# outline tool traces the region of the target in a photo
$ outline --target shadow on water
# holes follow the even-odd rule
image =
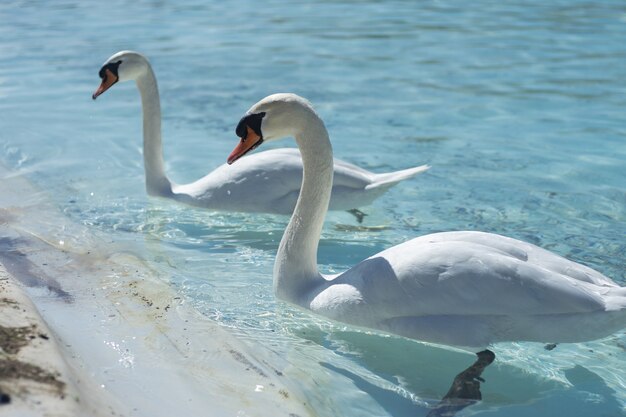
[[[616,392],[606,384],[602,378],[585,367],[577,365],[565,371],[565,376],[573,386],[560,386],[556,389],[544,393],[530,404],[515,404],[486,411],[480,415],[492,417],[526,417],[530,415],[532,406],[532,415],[551,416],[561,415],[571,417],[626,417],[626,410],[615,397]]]
[[[27,254],[19,249],[21,247],[27,247],[28,243],[22,239],[13,239],[6,237],[0,238],[0,261],[7,271],[23,284],[28,287],[38,287],[45,288],[60,298],[67,302],[72,301],[72,297],[69,293],[62,289],[58,281],[46,274],[43,270],[28,259]]]
[[[480,384],[482,402],[477,398],[452,404],[460,407],[445,408],[447,402],[439,400],[454,390],[453,378],[472,363],[472,355],[391,336],[351,331],[335,331],[326,333],[318,329],[307,328],[298,332],[302,337],[331,350],[336,354],[349,358],[353,362],[394,385],[401,385],[402,389],[414,394],[431,404],[432,408],[416,403],[399,392],[377,386],[358,375],[359,366],[351,370],[341,369],[324,363],[323,366],[351,379],[357,387],[369,395],[394,417],[430,415],[451,417],[467,406],[472,415],[517,417],[563,415],[570,417],[626,417],[626,411],[617,399],[615,391],[598,375],[586,368],[578,365],[564,371],[565,376],[572,385],[568,386],[554,380],[526,372],[517,367],[496,362],[485,370],[482,376],[486,381]]]
[[[424,415],[428,417],[452,417],[465,408],[481,400],[480,385],[479,379],[483,371],[493,360],[492,352],[485,351],[478,359],[474,364],[454,378],[451,388],[441,401],[432,408],[417,403],[407,398],[400,396],[394,391],[377,386],[352,372],[327,363],[321,363],[322,366],[352,380],[356,387],[365,392],[392,416],[420,416]]]
[[[369,382],[365,379],[345,369],[340,368],[328,363],[321,363],[321,366],[346,377],[353,381],[354,385],[359,389],[365,392],[385,409],[391,416],[426,416],[430,409],[422,405],[417,404],[393,391],[379,387]]]
[[[456,376],[474,362],[475,356],[470,353],[442,348],[397,337],[354,331],[334,331],[327,333],[318,328],[306,327],[296,332],[299,336],[332,351],[336,354],[350,359],[357,366],[350,370],[331,368],[339,373],[352,379],[358,387],[374,399],[394,417],[426,415],[432,412],[451,389]],[[520,410],[518,416],[528,416],[528,405],[539,402],[551,402],[555,410],[569,408],[561,403],[563,396],[575,396],[571,389],[560,382],[525,372],[520,368],[500,363],[496,362],[487,368],[481,376],[486,382],[480,384],[482,402],[471,399],[461,407],[439,410],[450,414],[431,414],[431,416],[451,416],[471,404],[472,413],[501,415],[502,410]],[[610,398],[611,409],[618,410],[619,405],[604,382],[598,383],[598,378],[591,380],[589,374],[578,370],[572,374],[596,389],[600,386],[604,387],[601,394]],[[397,391],[376,386],[359,376],[359,372],[371,373],[402,389]],[[410,392],[433,406],[428,408],[413,401],[399,391]]]
[[[576,391],[571,395],[581,399],[580,404],[574,406],[582,413],[579,415],[598,415],[596,407],[601,401],[603,404],[603,411],[601,415],[612,416],[626,416],[626,411],[617,400],[615,396],[615,391],[607,385],[601,377],[584,367],[578,365],[564,372],[567,378],[572,383],[573,387],[572,391]]]

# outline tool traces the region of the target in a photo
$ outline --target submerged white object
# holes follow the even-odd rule
[[[274,265],[274,290],[277,297],[326,317],[353,325],[380,330],[423,341],[462,347],[484,347],[501,341],[576,342],[602,338],[624,328],[626,323],[626,289],[598,272],[531,244],[495,234],[465,231],[430,234],[407,241],[370,257],[341,274],[330,276],[320,275],[317,265],[317,249],[324,220],[328,207],[333,176],[331,143],[323,122],[307,100],[292,94],[276,94],[267,97],[253,106],[240,121],[237,131],[242,140],[228,159],[232,162],[256,147],[258,141],[267,141],[294,136],[303,158],[304,171],[302,189],[294,212],[281,241]],[[256,119],[257,126],[249,127]]]
[[[302,180],[303,169],[300,154],[296,149],[279,149],[262,152],[233,167],[224,164],[196,182],[181,185],[173,183],[165,174],[162,148],[160,99],[156,79],[149,61],[141,54],[131,51],[122,51],[115,54],[104,63],[100,71],[101,85],[93,95],[94,100],[118,81],[135,80],[141,96],[143,115],[143,150],[147,192],[151,195],[169,198],[191,205],[215,210],[291,214],[294,208]],[[348,210],[368,205],[398,182],[410,178],[427,170],[430,166],[424,165],[390,173],[376,174],[341,160],[334,160],[334,180],[330,210]]]

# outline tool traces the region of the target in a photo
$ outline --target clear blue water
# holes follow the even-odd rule
[[[44,188],[70,219],[89,226],[106,239],[131,247],[139,241],[148,247],[147,261],[200,311],[247,339],[287,356],[318,415],[401,416],[426,415],[428,404],[445,395],[453,376],[472,361],[472,356],[401,339],[363,333],[302,313],[275,301],[270,287],[274,253],[288,218],[278,216],[213,213],[145,197],[142,159],[139,94],[131,83],[120,84],[92,103],[101,63],[119,49],[135,49],[150,57],[159,81],[162,101],[165,156],[170,177],[181,183],[196,179],[222,163],[235,144],[234,125],[249,106],[271,92],[296,92],[312,101],[328,125],[336,156],[380,172],[429,162],[432,171],[395,188],[365,210],[367,225],[388,227],[381,231],[349,231],[354,219],[342,212],[328,215],[318,258],[323,271],[340,271],[367,256],[412,237],[441,230],[484,230],[527,240],[592,267],[626,285],[626,4],[620,1],[385,1],[257,2],[246,0],[224,1],[5,1],[0,4],[0,161]],[[505,344],[497,348],[499,360],[484,373],[483,401],[459,415],[508,416],[615,416],[626,415],[626,336],[622,333],[603,341],[559,347],[550,353],[537,344]]]

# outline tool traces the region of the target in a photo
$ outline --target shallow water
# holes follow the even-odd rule
[[[128,1],[104,2],[3,2],[0,6],[0,161],[42,187],[67,216],[122,246],[145,245],[147,261],[195,306],[242,338],[276,351],[289,361],[319,415],[400,416],[427,415],[427,406],[445,394],[454,375],[473,360],[469,355],[400,339],[364,333],[312,317],[275,301],[270,287],[273,258],[287,217],[207,212],[145,197],[142,158],[139,96],[132,83],[120,84],[92,103],[101,63],[119,49],[136,49],[151,58],[161,90],[165,154],[170,178],[183,184],[222,164],[235,143],[234,128],[242,113],[264,95],[285,90],[310,98],[328,125],[336,156],[380,172],[429,162],[432,171],[394,188],[365,211],[367,226],[387,226],[376,231],[349,230],[354,221],[348,213],[330,213],[320,246],[319,262],[324,272],[340,271],[369,255],[414,236],[444,230],[485,230],[526,240],[590,266],[626,285],[626,86],[626,5],[619,1],[466,2],[276,2]],[[498,361],[484,373],[483,401],[460,415],[531,416],[559,413],[575,416],[626,414],[626,337],[623,332],[601,342],[561,346],[550,352],[535,344],[504,344],[498,347]],[[294,146],[287,140],[274,146]]]

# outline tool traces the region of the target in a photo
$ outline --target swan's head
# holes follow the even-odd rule
[[[99,75],[102,81],[98,89],[93,93],[92,97],[94,100],[112,86],[119,81],[135,80],[150,67],[148,61],[143,55],[133,51],[120,51],[112,56],[104,63],[99,72]]]
[[[294,94],[286,93],[269,95],[251,107],[241,119],[236,128],[236,134],[241,140],[227,159],[228,164],[232,164],[238,159],[267,141],[277,140],[289,136],[295,136],[300,133],[311,116],[319,119],[312,106],[307,100]]]

